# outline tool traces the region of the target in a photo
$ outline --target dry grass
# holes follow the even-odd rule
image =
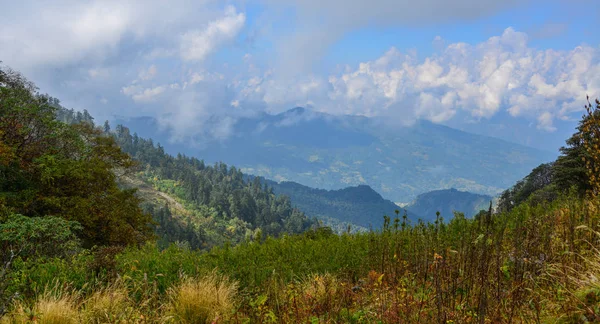
[[[336,277],[328,273],[323,274],[317,274],[306,277],[301,283],[301,289],[305,298],[318,308],[324,308],[336,300],[332,300],[336,297],[340,285]]]
[[[84,323],[106,323],[129,322],[133,322],[141,318],[135,309],[129,297],[129,291],[118,282],[110,286],[97,291],[86,299],[81,310],[81,317]]]
[[[232,314],[235,309],[235,299],[238,286],[236,282],[231,281],[226,277],[220,276],[213,272],[199,279],[185,278],[180,285],[170,289],[169,294],[170,302],[168,312],[177,323],[208,323],[217,321],[223,319]]]
[[[36,301],[34,305],[30,306],[17,302],[12,312],[3,319],[3,323],[28,323],[33,322],[43,324],[60,324],[79,323],[80,319],[78,314],[76,301],[74,297],[56,289],[46,290]]]

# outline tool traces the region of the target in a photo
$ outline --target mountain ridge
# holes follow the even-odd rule
[[[223,140],[203,142],[195,147],[186,143],[169,143],[169,149],[173,155],[178,152],[201,157],[211,162],[223,161],[240,167],[243,172],[279,181],[293,181],[314,188],[337,189],[366,183],[389,200],[406,203],[414,199],[418,194],[434,190],[452,188],[482,194],[495,195],[529,172],[534,167],[552,158],[552,153],[491,137],[468,133],[446,126],[418,120],[411,126],[394,126],[394,121],[362,116],[335,116],[300,107],[296,107],[275,115],[265,113],[237,119],[232,137]],[[156,120],[146,117],[119,121],[146,137],[150,137],[161,142],[169,142],[173,129],[160,129]]]

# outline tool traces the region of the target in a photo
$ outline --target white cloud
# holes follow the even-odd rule
[[[526,118],[545,131],[553,131],[557,120],[567,120],[582,108],[584,95],[600,96],[600,48],[582,45],[570,51],[540,50],[528,45],[528,35],[509,28],[501,34],[478,44],[452,43],[438,36],[432,40],[436,51],[427,58],[417,59],[416,53],[392,48],[381,56],[351,67],[341,62],[337,72],[326,74],[310,70],[311,65],[343,34],[363,26],[417,25],[480,18],[521,3],[516,0],[460,0],[456,1],[426,0],[417,2],[404,0],[255,0],[276,6],[294,6],[295,18],[282,14],[287,31],[271,31],[259,48],[244,48],[225,64],[211,62],[210,55],[248,35],[244,0],[227,1],[238,7],[225,6],[222,0],[173,0],[167,7],[163,0],[60,0],[49,2],[25,0],[3,4],[0,14],[0,60],[30,76],[41,75],[46,78],[44,90],[65,100],[78,103],[72,108],[89,108],[96,103],[94,113],[108,118],[110,114],[149,115],[159,117],[164,127],[173,127],[180,138],[197,135],[222,137],[234,132],[235,117],[260,111],[279,112],[295,106],[313,105],[315,109],[335,114],[358,114],[372,116],[390,116],[407,122],[421,118],[440,123],[463,118],[475,121],[492,117],[504,111],[516,118]],[[270,7],[268,13],[256,16],[251,21],[267,18],[267,25],[274,21]],[[282,60],[260,60],[273,54]],[[38,75],[29,71],[45,71]]]
[[[547,131],[552,132],[556,130],[556,127],[553,126],[553,117],[551,113],[547,111],[545,111],[540,114],[537,119],[538,119],[538,129],[542,129]]]
[[[245,20],[245,14],[237,12],[234,6],[230,6],[226,8],[224,17],[220,18],[209,23],[207,28],[189,31],[182,35],[180,49],[182,59],[188,61],[202,61],[218,47],[234,39],[244,26]]]
[[[128,47],[139,44],[147,44],[150,39],[154,45],[143,56],[150,59],[174,55],[173,35],[192,30],[202,33],[205,26],[210,22],[216,23],[216,29],[223,31],[225,37],[229,37],[228,28],[220,28],[219,21],[214,19],[223,15],[222,9],[215,9],[211,4],[220,2],[216,0],[172,0],[168,5],[162,0],[96,0],[83,1],[71,0],[61,0],[44,2],[33,0],[25,0],[9,3],[3,3],[0,18],[2,25],[0,29],[0,56],[6,64],[23,71],[34,71],[40,68],[66,67],[79,64],[101,63],[112,57],[119,56],[124,41]],[[222,23],[227,24],[230,13],[236,10],[230,6]],[[212,42],[219,44],[218,35],[213,35]]]
[[[27,64],[32,66],[49,65],[59,65],[78,62],[84,59],[97,59],[115,50],[122,37],[131,25],[133,12],[128,4],[110,1],[105,3],[94,1],[88,3],[69,1],[60,1],[51,6],[43,5],[36,3],[21,3],[17,5],[3,4],[0,16],[3,26],[0,30],[0,54],[7,63],[19,68]]]
[[[155,98],[164,92],[167,88],[166,86],[156,86],[158,87],[144,89],[143,91],[136,93],[132,95],[132,99],[137,102],[149,102],[155,100]]]
[[[263,101],[272,111],[278,111],[313,100],[316,109],[332,113],[397,116],[404,120],[427,119],[437,123],[445,122],[462,112],[474,119],[490,118],[503,110],[515,117],[524,117],[535,121],[541,130],[554,131],[553,119],[567,119],[570,113],[581,110],[585,94],[600,96],[600,49],[582,45],[570,51],[537,50],[528,46],[526,34],[508,28],[499,36],[495,36],[479,44],[456,43],[448,45],[440,52],[418,62],[412,54],[404,54],[393,48],[377,59],[359,64],[357,68],[324,77],[315,76],[294,78],[284,81],[267,74],[248,78],[238,89],[238,101]]]
[[[179,85],[173,84],[169,85],[162,85],[154,87],[144,88],[139,85],[132,85],[121,88],[121,92],[125,95],[131,97],[135,102],[140,103],[147,103],[155,101],[159,96],[169,89],[177,89]]]

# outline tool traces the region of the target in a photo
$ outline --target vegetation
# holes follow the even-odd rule
[[[222,160],[237,166],[247,173],[279,181],[291,181],[315,188],[332,189],[367,184],[393,201],[406,203],[415,199],[418,194],[442,188],[455,188],[462,191],[493,195],[512,185],[539,164],[556,159],[556,154],[525,147],[493,138],[471,134],[426,121],[417,121],[413,126],[399,126],[398,121],[360,116],[334,116],[300,108],[295,108],[277,115],[262,114],[238,120],[235,125],[235,134],[226,140],[209,142],[201,148],[185,142],[165,148],[172,154],[183,153],[192,156],[202,156],[212,162]],[[159,130],[158,122],[149,117],[131,118],[123,123],[142,136],[151,137],[164,143],[175,133],[174,129]]]
[[[42,323],[180,323],[404,323],[597,322],[600,318],[600,286],[598,282],[600,259],[600,201],[595,180],[598,150],[596,132],[600,102],[588,111],[577,134],[581,142],[569,142],[557,162],[539,168],[504,195],[497,213],[490,207],[469,219],[459,212],[446,221],[438,215],[434,222],[413,222],[397,213],[393,219],[385,215],[381,231],[336,234],[328,227],[295,227],[295,221],[307,219],[276,196],[258,180],[246,181],[238,170],[218,164],[210,168],[195,159],[165,155],[161,146],[127,135],[126,129],[118,127],[112,136],[109,125],[100,133],[87,122],[74,125],[60,123],[40,112],[54,108],[31,90],[9,95],[17,76],[5,77],[0,99],[2,165],[0,183],[3,217],[0,223],[0,245],[3,261],[0,271],[0,321],[7,323],[37,322]],[[176,242],[166,247],[147,234],[153,225],[158,232],[175,217],[164,207],[156,225],[150,223],[135,194],[116,185],[118,177],[122,183],[152,185],[182,205],[177,212],[192,219],[212,219],[199,225],[243,221],[246,229],[255,229],[252,236],[212,247],[209,251],[191,248],[189,243]],[[566,189],[560,186],[560,175],[582,171],[585,176]],[[131,162],[116,146],[116,142],[140,162],[140,170],[124,173]],[[140,232],[140,237],[113,238],[110,233],[128,234]],[[132,222],[128,233],[123,225],[131,216],[146,223]],[[108,199],[119,209],[114,216],[104,200]],[[75,144],[76,151],[60,151],[61,147]],[[244,201],[255,205],[261,209],[246,209]],[[84,187],[81,181],[100,181]],[[109,176],[108,180],[95,178],[96,174]],[[92,228],[104,231],[98,238]],[[68,191],[69,181],[77,191]],[[88,159],[101,166],[85,164]],[[573,159],[563,164],[566,155]]]
[[[150,216],[142,212],[139,206],[140,201],[131,190],[120,190],[115,180],[134,164],[130,157],[119,149],[114,139],[102,135],[88,123],[66,124],[56,120],[56,109],[50,102],[47,96],[36,94],[34,86],[17,73],[6,69],[0,75],[0,149],[3,153],[0,162],[0,214],[4,219],[13,212],[28,216],[58,216],[82,224],[81,237],[85,246],[102,245],[125,245],[144,242],[152,235],[149,226]]]
[[[600,124],[600,102],[596,99],[596,108],[590,104],[586,105],[586,113],[582,118],[575,134],[565,141],[567,146],[560,148],[561,154],[556,161],[538,166],[527,176],[511,188],[501,194],[498,206],[499,210],[506,211],[511,209],[526,201],[534,204],[556,199],[562,194],[574,191],[579,198],[583,197],[588,194],[597,195],[598,179],[600,160],[598,156],[600,149],[598,141],[600,132],[598,128]]]
[[[393,214],[399,207],[392,202],[385,199],[369,186],[363,185],[336,190],[329,190],[315,189],[292,182],[277,183],[273,181],[263,180],[272,187],[275,193],[288,195],[294,205],[307,214],[317,218],[339,233],[347,231],[349,225],[352,230],[365,230],[371,227],[380,229],[383,224],[382,215]],[[419,216],[409,211],[408,216],[415,221]]]
[[[176,198],[188,212],[188,217],[184,217],[185,225],[181,230],[172,227],[172,211],[166,206],[148,206],[147,210],[153,213],[159,225],[158,231],[165,242],[188,241],[193,248],[215,246],[227,242],[238,243],[254,235],[259,231],[265,235],[278,236],[282,233],[300,233],[315,225],[317,221],[307,218],[300,210],[293,208],[288,196],[276,195],[271,187],[262,183],[259,179],[248,181],[242,172],[234,167],[229,167],[223,163],[216,163],[212,166],[205,165],[204,161],[179,154],[175,157],[165,153],[160,143],[155,146],[151,140],[140,138],[135,134],[131,135],[126,127],[119,125],[112,134],[121,148],[141,164],[141,170],[134,176],[145,182],[151,184],[153,188]]]

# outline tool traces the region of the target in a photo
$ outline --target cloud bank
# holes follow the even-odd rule
[[[47,91],[65,100],[68,106],[78,109],[86,108],[99,117],[151,115],[159,120],[161,126],[175,130],[173,140],[224,139],[234,134],[236,119],[265,111],[277,113],[296,106],[311,106],[316,110],[333,114],[351,114],[388,117],[408,124],[418,119],[441,123],[459,119],[471,122],[483,122],[500,114],[531,121],[540,132],[555,132],[557,120],[578,119],[585,95],[600,96],[600,48],[584,44],[570,49],[541,49],[531,45],[529,39],[549,37],[565,30],[563,25],[555,24],[548,30],[525,33],[509,27],[499,34],[479,43],[451,42],[439,36],[432,39],[433,54],[424,57],[392,47],[380,56],[352,66],[341,64],[341,69],[315,69],[313,65],[343,34],[368,26],[427,26],[436,23],[478,20],[524,4],[520,1],[472,0],[447,1],[365,0],[267,0],[229,1],[205,0],[143,1],[91,0],[87,1],[59,0],[51,3],[28,0],[6,4],[0,12],[0,58],[6,64],[23,71]],[[258,33],[257,18],[251,19],[247,6],[253,3],[266,7],[261,24],[274,24]],[[260,51],[254,51],[252,43],[260,40],[267,43]],[[278,30],[283,19],[288,24]]]

